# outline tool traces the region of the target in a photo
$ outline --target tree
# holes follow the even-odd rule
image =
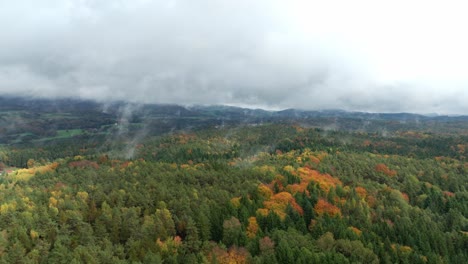
[[[183,244],[187,252],[193,253],[198,252],[199,249],[201,245],[201,241],[199,239],[198,228],[197,230],[196,224],[193,220],[192,218],[188,218],[187,225],[185,231],[186,235]]]
[[[248,220],[248,224],[246,232],[247,232],[247,237],[250,238],[254,238],[256,236],[259,229],[259,227],[257,221],[255,217],[250,217]]]
[[[237,218],[233,217],[229,219],[224,221],[223,226],[223,237],[222,241],[227,247],[234,245],[240,245],[240,242],[242,242],[242,237],[243,233],[242,230],[242,226],[240,222]]]
[[[314,208],[317,215],[322,215],[327,214],[331,216],[341,216],[341,212],[339,208],[331,204],[324,199],[322,198],[318,200],[318,201]]]
[[[296,262],[296,257],[293,251],[285,240],[281,240],[279,243],[277,248],[276,249],[276,258],[278,259],[279,263],[290,264],[295,264]]]

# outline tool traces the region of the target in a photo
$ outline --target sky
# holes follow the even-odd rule
[[[468,114],[468,35],[466,30],[468,1],[395,0],[391,1],[365,0],[344,1],[282,0],[13,0],[0,0],[0,95],[16,95],[47,98],[70,97],[102,101],[121,100],[145,103],[208,104],[220,104],[269,109],[299,108],[304,109],[340,109],[353,111],[435,113],[444,114]]]

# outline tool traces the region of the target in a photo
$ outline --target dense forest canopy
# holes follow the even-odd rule
[[[5,263],[322,263],[465,263],[468,257],[468,163],[466,159],[468,144],[468,118],[461,116],[426,116],[406,114],[374,114],[337,111],[311,111],[289,110],[275,112],[218,106],[206,107],[198,106],[110,104],[104,105],[87,101],[60,100],[56,101],[0,98],[0,260]]]

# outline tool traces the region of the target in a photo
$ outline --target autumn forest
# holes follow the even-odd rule
[[[328,111],[321,112],[290,110],[274,112],[219,106],[189,108],[172,105],[134,105],[119,103],[104,105],[88,101],[56,101],[0,98],[0,263],[348,263],[466,263],[468,256],[468,119],[464,117],[439,116],[433,117],[405,114],[375,114]]]

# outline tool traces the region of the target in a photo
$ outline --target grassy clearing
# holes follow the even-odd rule
[[[85,132],[84,131],[83,129],[71,129],[67,130],[57,130],[57,135],[53,137],[48,137],[39,139],[36,141],[44,141],[57,139],[61,139],[70,138],[76,136],[81,135]]]
[[[53,119],[78,119],[81,117],[77,116],[72,115],[74,114],[68,113],[46,113],[41,115],[42,118]]]
[[[56,138],[64,138],[71,137],[83,134],[83,129],[71,129],[67,130],[57,130],[57,134]]]

